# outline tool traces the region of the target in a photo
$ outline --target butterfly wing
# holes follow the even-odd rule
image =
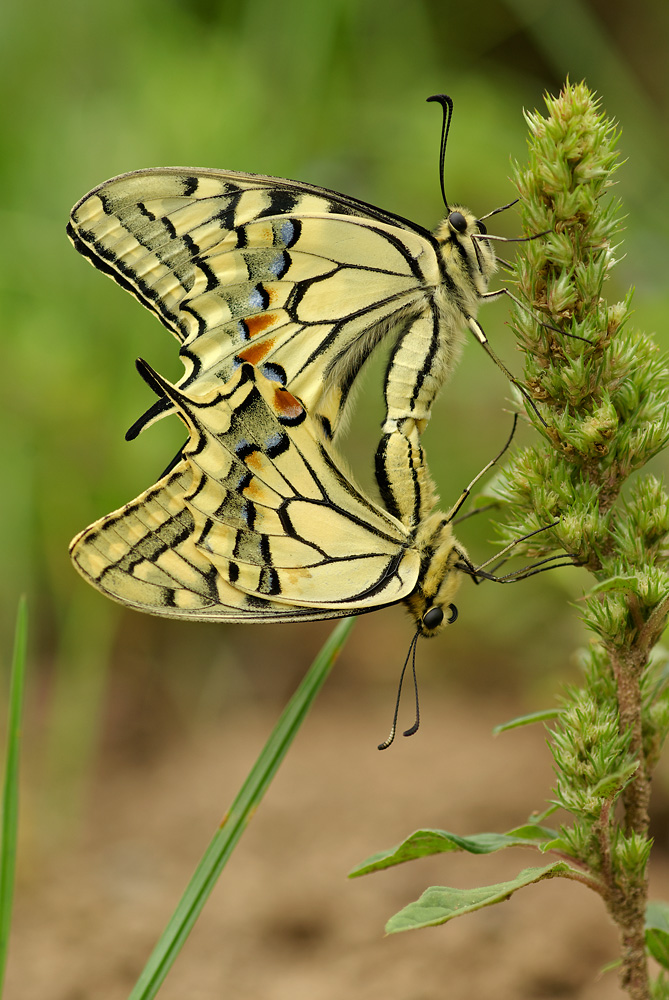
[[[442,281],[436,244],[430,233],[399,217],[325,189],[278,178],[222,171],[169,168],[133,172],[110,180],[86,195],[73,209],[68,232],[76,248],[148,307],[179,340],[186,372],[178,385],[197,396],[230,379],[239,361],[250,361],[268,377],[296,394],[330,437],[336,432],[351,387],[365,359],[389,329],[406,323],[426,309],[426,291]],[[175,406],[165,396],[129,432],[131,437]]]
[[[401,600],[415,589],[421,562],[407,529],[358,490],[298,399],[250,365],[243,363],[225,385],[198,397],[172,386],[145,365],[144,376],[177,410],[191,432],[181,460],[173,471],[131,503],[86,528],[71,543],[71,554],[78,571],[103,593],[138,610],[171,617],[233,621],[283,621],[328,618],[360,613]]]

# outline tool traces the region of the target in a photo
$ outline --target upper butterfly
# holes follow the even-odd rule
[[[75,205],[67,231],[77,250],[139,299],[178,339],[186,373],[174,387],[144,366],[142,373],[160,398],[127,432],[132,438],[161,415],[177,411],[189,428],[190,440],[178,464],[151,491],[77,535],[70,548],[77,569],[103,592],[138,609],[166,615],[234,620],[280,620],[347,615],[405,599],[423,634],[432,634],[443,623],[428,611],[448,606],[462,570],[474,569],[451,536],[450,515],[431,514],[437,499],[420,442],[435,396],[454,363],[466,326],[489,351],[476,315],[479,302],[502,293],[487,291],[497,263],[482,221],[465,208],[453,206],[433,233],[389,212],[326,189],[280,178],[218,170],[166,168],[129,172],[96,187]],[[386,417],[376,459],[376,474],[385,512],[355,488],[330,444],[339,429],[353,382],[371,351],[384,339],[392,343],[385,381]],[[450,118],[450,99],[439,98],[446,110],[441,157]],[[301,510],[298,528],[290,511]]]

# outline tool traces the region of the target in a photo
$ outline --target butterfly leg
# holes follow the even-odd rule
[[[532,398],[524,384],[515,377],[491,348],[487,337],[482,327],[474,317],[467,315],[466,320],[467,326],[488,355],[507,378],[518,390],[534,412],[543,426],[547,425]],[[494,298],[505,293],[505,289],[498,292],[490,293]],[[488,295],[480,297],[488,299]]]

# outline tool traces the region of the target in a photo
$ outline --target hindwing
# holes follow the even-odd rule
[[[138,610],[175,617],[233,621],[286,621],[345,616],[363,612],[404,599],[414,590],[420,573],[420,557],[406,528],[359,490],[299,400],[249,364],[241,365],[226,384],[195,397],[190,391],[173,387],[144,364],[144,378],[175,407],[189,429],[189,440],[176,467],[143,495],[82,531],[71,543],[71,556],[82,575],[105,594]]]

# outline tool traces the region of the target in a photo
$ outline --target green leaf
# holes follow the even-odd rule
[[[502,732],[539,722],[551,721],[559,716],[560,708],[552,708],[517,717],[494,727],[493,734],[496,735]]]
[[[493,885],[470,889],[462,889],[436,886],[428,888],[419,899],[411,903],[392,917],[386,925],[386,933],[392,933],[442,924],[456,917],[508,899],[513,893],[527,885],[555,877],[565,877],[565,873],[574,871],[564,862],[558,861],[548,866],[523,869],[515,879]]]
[[[19,769],[21,725],[27,646],[27,600],[22,596],[18,607],[10,688],[6,760],[2,800],[2,809],[0,859],[0,994],[2,993],[11,923],[17,847],[19,796]]]
[[[387,868],[413,859],[445,852],[464,851],[474,854],[488,854],[510,847],[537,847],[553,840],[557,835],[556,831],[532,824],[528,824],[503,834],[493,833],[482,833],[464,837],[449,832],[436,829],[425,829],[416,831],[402,842],[391,849],[374,854],[350,872],[349,877],[356,877]]]
[[[592,594],[610,591],[631,591],[638,594],[639,590],[639,581],[637,576],[633,575],[618,575],[607,579],[596,584],[591,588],[590,593]]]
[[[339,623],[321,650],[295,694],[284,711],[224,819],[205,852],[185,892],[130,995],[128,1000],[148,1000],[156,995],[206,902],[218,878],[269,786],[279,766],[304,720],[356,620],[351,617]]]
[[[645,932],[646,945],[650,953],[657,962],[665,968],[669,970],[669,904],[659,901],[649,902],[646,909]]]
[[[555,839],[544,842],[541,846],[542,853],[548,853],[552,851],[557,851],[571,856],[575,856],[573,848],[562,838],[558,836]]]

